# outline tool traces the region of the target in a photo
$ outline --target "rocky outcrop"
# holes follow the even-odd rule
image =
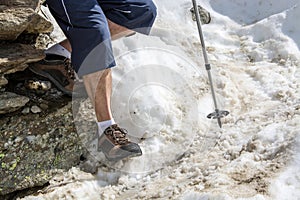
[[[53,29],[51,22],[50,22],[40,15],[38,13],[40,4],[40,0],[0,0],[0,40],[15,40],[20,34],[24,32],[33,33],[47,33],[52,31]]]
[[[14,191],[21,190],[32,187],[41,186],[48,182],[55,173],[62,169],[68,169],[79,164],[82,151],[80,141],[74,127],[71,109],[71,102],[61,108],[56,110],[50,114],[46,115],[32,113],[20,116],[16,115],[5,118],[0,118],[1,135],[0,146],[0,199],[6,199],[2,195],[6,195]]]
[[[8,43],[9,44],[0,44],[0,87],[7,83],[7,81],[4,76],[6,74],[14,73],[18,71],[22,71],[26,68],[28,67],[27,63],[35,62],[40,60],[44,58],[44,54],[42,50],[36,49],[33,47],[29,45],[13,43],[12,44]]]
[[[28,63],[36,62],[44,58],[44,55],[42,50],[37,49],[32,45],[27,44],[19,39],[21,35],[28,34],[37,35],[41,33],[48,33],[52,31],[53,27],[50,21],[47,20],[39,13],[41,4],[41,0],[0,0],[0,88],[5,86],[8,82],[6,75],[20,71],[22,71],[28,67]],[[1,106],[7,105],[7,108],[1,107],[0,114],[16,111],[23,104],[18,101],[25,98],[15,95],[15,101],[20,103],[18,106],[11,107],[14,98],[5,98],[1,99]],[[13,95],[7,93],[4,95],[12,97]],[[15,41],[24,43],[20,44]]]
[[[82,154],[82,148],[74,127],[71,109],[70,99],[65,99],[62,94],[49,84],[47,90],[35,94],[31,91],[26,91],[29,81],[35,82],[37,77],[28,77],[36,79],[25,79],[31,71],[26,69],[30,63],[36,62],[44,58],[43,50],[36,49],[37,43],[36,37],[41,33],[47,33],[52,31],[52,24],[39,14],[41,1],[37,0],[0,0],[0,199],[15,199],[13,192],[33,187],[44,185],[57,171],[66,170],[77,165],[80,161],[80,157]]]

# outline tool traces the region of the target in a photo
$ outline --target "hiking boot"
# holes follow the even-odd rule
[[[31,64],[29,67],[30,70],[36,74],[44,77],[48,79],[59,89],[65,94],[72,96],[73,88],[74,90],[75,78],[75,73],[71,65],[71,63],[70,59],[58,55],[48,54],[45,59],[42,60],[36,63]]]
[[[127,131],[125,129],[121,128],[116,124],[114,124],[104,130],[103,134],[99,137],[98,142],[98,150],[103,152],[108,160],[116,162],[125,158],[132,157],[141,156],[142,152],[138,144],[129,141],[129,139],[125,136],[127,135]]]

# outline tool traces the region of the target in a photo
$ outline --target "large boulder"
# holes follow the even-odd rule
[[[20,34],[24,32],[33,33],[50,33],[53,29],[52,23],[37,13],[40,11],[40,0],[0,0],[0,40],[15,40]]]
[[[0,199],[11,199],[9,193],[16,191],[38,186],[42,186],[50,180],[52,176],[60,170],[67,170],[79,164],[83,149],[75,129],[71,109],[71,102],[65,106],[53,111],[51,114],[43,115],[42,113],[36,114],[31,113],[27,114],[16,115],[4,118],[0,118],[1,135],[0,146]]]

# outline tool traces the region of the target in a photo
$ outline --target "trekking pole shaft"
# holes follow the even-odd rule
[[[204,40],[204,38],[201,25],[201,21],[198,8],[196,1],[197,0],[192,0],[195,13],[198,30],[198,31],[200,38],[203,55],[205,63],[205,67],[207,71],[210,85],[213,99],[216,111],[218,111],[217,102],[216,103],[216,98],[213,85],[211,73],[210,71],[211,67],[208,61],[208,57],[207,55],[206,48]]]
[[[212,78],[210,70],[207,70],[208,75],[210,84],[211,91],[212,95],[215,108],[218,113],[218,108],[215,94],[214,89],[212,82]]]
[[[203,54],[206,66],[208,63],[209,65],[208,60],[208,59],[207,55],[206,50],[204,39],[203,33],[202,32],[201,21],[199,13],[199,10],[197,5],[196,0],[192,0],[195,13],[196,19],[198,30],[198,31],[200,38],[202,49]]]

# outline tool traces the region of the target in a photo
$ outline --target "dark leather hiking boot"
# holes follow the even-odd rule
[[[65,94],[72,96],[73,91],[75,82],[75,73],[71,65],[70,59],[66,58],[62,56],[54,55],[46,55],[46,58],[36,63],[31,64],[29,67],[30,70],[36,74],[44,77],[48,79],[59,89]]]
[[[125,158],[132,157],[141,156],[142,152],[138,144],[129,141],[127,137],[126,138],[127,132],[125,129],[121,128],[116,124],[115,124],[105,129],[105,130],[98,140],[98,150],[103,152],[108,160],[116,162]]]

